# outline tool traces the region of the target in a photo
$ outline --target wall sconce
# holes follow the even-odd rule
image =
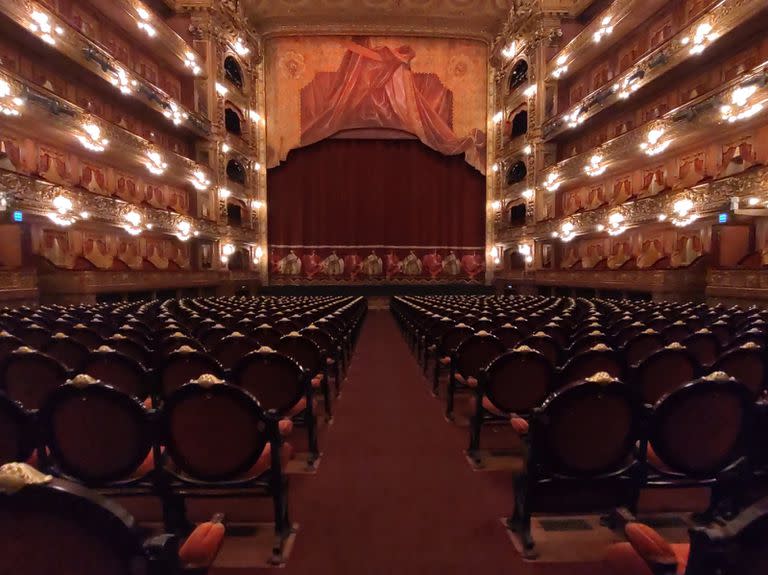
[[[262,119],[261,115],[257,112],[251,109],[250,111],[249,109],[249,117],[254,123],[258,124]]]
[[[503,57],[508,60],[513,58],[517,53],[517,45],[516,41],[511,41],[508,45],[503,48],[501,52]]]
[[[131,79],[126,71],[120,67],[115,67],[115,70],[110,72],[110,78],[109,80],[112,85],[118,88],[123,95],[127,95],[132,93],[134,88],[138,85],[137,80]]]
[[[189,118],[188,114],[182,110],[180,108],[174,101],[169,101],[163,113],[164,116],[172,121],[174,125],[178,125]]]
[[[99,153],[104,151],[109,143],[109,140],[101,137],[101,131],[100,127],[92,123],[87,123],[83,125],[83,133],[77,136],[78,139],[85,148],[91,151]]]
[[[567,56],[563,54],[558,57],[556,61],[556,68],[552,74],[555,79],[559,78],[565,74],[568,70],[567,61]]]
[[[257,246],[254,253],[253,261],[254,265],[259,265],[263,256],[263,250],[261,246]]]
[[[534,196],[534,192],[531,188],[524,190],[521,194],[522,197],[527,201],[528,201],[532,200]]]
[[[14,95],[10,84],[5,79],[0,79],[0,111],[3,115],[13,117],[21,115],[20,108],[23,106],[24,102],[20,97]]]
[[[123,227],[129,234],[134,236],[139,235],[143,231],[142,224],[143,219],[141,214],[134,210],[131,210],[123,216],[124,223]]]
[[[588,164],[584,166],[584,170],[587,175],[591,177],[596,177],[602,175],[606,170],[606,166],[602,164],[603,156],[598,154],[594,154],[590,159]]]
[[[206,191],[210,185],[210,181],[202,170],[198,170],[193,173],[193,176],[190,181],[195,188],[200,191]]]
[[[178,239],[185,242],[189,240],[193,235],[192,224],[187,220],[183,219],[178,221],[176,225],[176,235]]]
[[[138,16],[140,20],[137,24],[138,28],[145,32],[149,37],[153,37],[156,35],[156,31],[154,27],[150,24],[151,18],[151,14],[143,7],[139,6],[136,10]]]
[[[73,208],[73,203],[67,196],[59,195],[52,199],[53,210],[46,215],[54,223],[63,227],[67,227],[73,224],[78,219],[72,214]]]
[[[651,156],[656,155],[662,152],[669,146],[670,142],[669,140],[662,140],[662,137],[666,131],[662,128],[657,128],[650,131],[647,135],[646,141],[640,144],[641,149],[648,155]]]
[[[227,88],[223,85],[220,83],[216,82],[215,85],[215,89],[216,93],[220,96],[226,96],[228,92],[228,88]]]
[[[684,227],[694,222],[699,217],[691,212],[694,210],[694,204],[692,200],[688,198],[683,198],[674,202],[673,207],[674,217],[671,219],[673,224],[678,227]]]
[[[244,44],[242,39],[239,37],[234,40],[232,47],[236,53],[240,56],[245,56],[250,53],[250,49]]]
[[[502,111],[498,111],[492,118],[492,122],[495,124],[499,124],[503,119],[503,113]]]
[[[749,105],[749,100],[757,91],[757,86],[753,85],[737,87],[731,94],[730,99],[730,104],[723,105],[721,108],[721,117],[730,123],[749,118],[757,114],[762,110],[764,106],[763,101]]]
[[[228,264],[229,258],[233,255],[235,251],[235,247],[230,243],[226,243],[222,245],[221,250],[222,254],[220,259],[223,264]]]
[[[684,37],[681,41],[682,45],[686,46],[692,44],[688,52],[692,55],[700,55],[712,42],[718,38],[719,34],[711,32],[713,31],[712,25],[708,22],[703,22],[697,27],[693,37]]]
[[[37,10],[33,10],[30,16],[32,21],[29,25],[28,28],[42,40],[49,45],[55,45],[56,41],[55,36],[62,36],[64,32],[63,28],[59,26],[54,27],[51,23],[48,15]]]
[[[551,192],[555,192],[560,186],[562,182],[559,179],[559,173],[554,172],[549,173],[544,182],[544,186],[547,190]]]
[[[610,214],[608,220],[608,231],[609,235],[614,236],[620,235],[626,230],[626,226],[623,224],[625,220],[624,215],[619,212],[615,212]]]
[[[569,114],[564,115],[564,120],[568,127],[572,128],[576,127],[580,125],[585,121],[586,117],[584,110],[582,108],[578,108]]]
[[[537,93],[537,87],[535,84],[531,84],[525,89],[523,93],[524,95],[525,96],[529,98],[533,96]]]
[[[499,200],[495,200],[491,203],[491,207],[493,211],[498,211],[500,210],[502,206],[502,202]]]
[[[558,237],[564,242],[569,242],[576,236],[575,227],[572,222],[565,222],[561,225],[560,232],[553,232],[553,237]]]
[[[231,195],[231,191],[226,188],[220,188],[219,191],[219,196],[220,200],[227,200]]]
[[[190,69],[194,75],[199,75],[202,71],[200,67],[197,62],[197,56],[191,52],[185,52],[185,58],[184,63],[186,67]]]
[[[530,244],[518,244],[518,251],[524,258],[525,264],[531,264],[533,261],[532,248]]]
[[[155,175],[162,175],[165,171],[168,165],[163,160],[162,156],[158,152],[154,151],[147,151],[146,156],[148,161],[144,163],[149,172]]]
[[[609,16],[605,16],[601,21],[601,26],[593,35],[593,41],[598,44],[602,39],[602,38],[611,34],[613,30],[613,26],[611,24],[611,20]]]
[[[254,200],[251,202],[251,206],[252,210],[260,210],[263,206],[263,202],[259,200]]]

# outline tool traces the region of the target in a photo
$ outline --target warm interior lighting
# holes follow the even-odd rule
[[[643,149],[647,155],[651,156],[656,155],[664,151],[669,146],[670,142],[669,140],[661,140],[665,132],[663,128],[657,128],[650,131],[647,135],[646,141],[640,144],[641,149]]]
[[[641,72],[638,72],[626,77],[619,83],[613,84],[613,89],[617,94],[620,99],[628,99],[640,86],[640,82],[644,74]]]
[[[124,222],[123,227],[130,235],[139,235],[142,231],[142,223],[143,219],[140,213],[134,210],[124,214],[123,218]],[[148,226],[146,227],[152,229]]]
[[[593,41],[598,44],[602,39],[602,38],[611,34],[613,30],[613,26],[611,25],[611,21],[610,17],[606,16],[601,21],[601,26],[593,35]]]
[[[48,15],[37,10],[33,10],[30,16],[32,21],[28,26],[30,30],[46,43],[50,45],[56,45],[56,40],[55,36],[61,36],[64,34],[64,30],[59,26],[54,27],[51,23]]]
[[[88,123],[83,126],[83,133],[78,135],[78,139],[85,148],[91,151],[99,153],[104,151],[109,143],[109,140],[101,137],[101,131],[100,127],[92,123]]]
[[[156,29],[150,24],[151,18],[151,14],[145,8],[141,7],[137,7],[137,13],[140,20],[137,24],[138,28],[145,32],[149,37],[154,37],[156,34]]]
[[[187,241],[191,238],[193,234],[192,227],[191,223],[187,220],[181,219],[176,225],[176,235],[179,240],[183,241]]]
[[[253,261],[254,264],[257,265],[260,263],[263,256],[263,250],[261,246],[257,246],[255,250]]]
[[[261,122],[262,118],[260,114],[254,110],[250,109],[252,110],[249,110],[249,117],[253,122],[257,123]]]
[[[228,92],[228,90],[225,86],[218,82],[216,82],[215,85],[215,89],[217,94],[221,96],[226,96]]]
[[[529,98],[535,95],[537,91],[537,87],[535,84],[531,84],[524,90],[523,94],[527,97]]]
[[[20,97],[14,95],[10,84],[5,79],[0,79],[0,113],[6,116],[18,116],[21,114],[20,109],[24,103]]]
[[[234,42],[232,46],[236,53],[240,56],[246,56],[251,50],[244,44],[242,39],[239,36]]]
[[[172,121],[174,125],[179,125],[188,118],[188,114],[181,109],[174,101],[169,101],[166,108],[163,112],[164,116]]]
[[[680,227],[684,227],[694,222],[698,217],[692,213],[694,208],[694,204],[692,200],[688,198],[683,198],[674,202],[673,207],[673,211],[675,215],[672,219],[672,223],[676,226]]]
[[[578,108],[571,113],[565,115],[564,119],[568,126],[568,127],[572,128],[576,127],[580,125],[584,122],[586,118],[586,114],[582,108]]]
[[[730,123],[749,118],[757,114],[764,109],[764,102],[758,102],[750,104],[750,100],[757,91],[757,87],[753,85],[737,87],[731,94],[730,99],[730,104],[723,105],[720,110],[722,118]]]
[[[544,182],[544,186],[548,191],[553,192],[557,190],[560,186],[562,182],[559,179],[559,174],[555,172],[550,172],[547,176]]]
[[[594,154],[590,159],[588,164],[584,166],[584,170],[586,174],[592,177],[596,177],[602,175],[606,170],[606,166],[602,164],[603,156],[598,154]]]
[[[231,191],[226,188],[220,188],[219,191],[219,195],[220,199],[224,200],[228,199],[231,195]]]
[[[522,197],[528,201],[530,201],[534,196],[534,191],[530,188],[525,190],[521,193]]]
[[[555,62],[557,67],[555,69],[552,74],[554,78],[559,78],[565,74],[568,70],[567,61],[567,55],[560,55]]]
[[[197,62],[197,58],[195,54],[191,52],[186,52],[184,62],[185,66],[191,70],[193,74],[198,75],[200,74],[202,70]]]
[[[500,168],[498,163],[494,163],[492,166],[492,172],[497,174]]]
[[[499,111],[492,117],[492,121],[495,125],[496,124],[500,123],[503,119],[503,111]]]
[[[109,81],[122,92],[121,93],[125,95],[130,94],[137,85],[137,81],[130,78],[127,72],[118,66],[114,71],[110,73],[110,77]]]
[[[576,235],[575,231],[575,227],[573,223],[568,221],[569,222],[564,222],[561,226],[559,235],[560,239],[564,242],[568,242],[572,240]]]
[[[608,220],[608,225],[607,232],[612,236],[616,236],[622,234],[626,230],[626,226],[622,224],[624,224],[625,218],[623,214],[619,212],[615,212],[610,214]]]
[[[523,148],[523,152],[525,155],[529,155],[531,154],[533,150],[531,144],[527,145]]]
[[[221,149],[223,153],[228,153],[230,150],[230,146],[228,145],[229,144],[223,143],[221,147]]]
[[[518,244],[518,252],[523,256],[526,263],[529,264],[533,262],[532,248],[530,244]]]
[[[503,57],[508,60],[513,58],[517,53],[517,42],[513,41],[503,48],[501,52]]]
[[[697,27],[693,37],[684,37],[681,41],[683,46],[691,45],[689,52],[692,55],[699,55],[714,41],[718,38],[718,34],[713,32],[713,26],[708,22],[703,22]]]
[[[52,222],[60,226],[65,227],[72,225],[78,219],[72,214],[73,208],[73,204],[71,200],[65,196],[59,195],[52,199],[53,210],[46,215]]]
[[[491,203],[491,206],[494,211],[499,211],[501,208],[502,204],[500,200],[496,200]]]
[[[251,203],[251,208],[254,210],[258,210],[262,208],[263,206],[263,202],[259,200],[253,200]]]
[[[162,156],[158,152],[154,151],[150,151],[145,154],[148,160],[145,165],[150,173],[157,175],[162,175],[165,171],[167,167],[167,163],[163,161]]]
[[[196,170],[193,174],[191,181],[192,184],[197,190],[202,191],[207,190],[210,185],[210,181],[202,170]]]

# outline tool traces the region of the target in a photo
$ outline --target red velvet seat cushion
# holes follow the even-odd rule
[[[640,555],[630,543],[625,542],[611,545],[607,551],[604,558],[605,571],[606,575],[653,575],[653,571],[648,564]],[[687,565],[689,553],[689,544],[671,544],[670,548],[677,562],[676,574],[680,575],[684,575]]]
[[[450,357],[446,357],[448,356],[440,358],[438,360],[441,365],[446,366],[450,365],[451,360]]]
[[[460,384],[471,387],[476,387],[478,384],[478,380],[471,376],[467,378],[456,372],[455,378]]]
[[[220,523],[205,522],[196,527],[192,534],[188,537],[179,550],[179,558],[182,565],[187,568],[201,568],[210,566],[215,559],[223,542],[225,531],[224,525]]]
[[[529,423],[524,419],[513,414],[510,419],[510,423],[514,431],[520,436],[527,435],[529,431]]]

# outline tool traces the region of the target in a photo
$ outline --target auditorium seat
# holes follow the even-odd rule
[[[165,358],[159,373],[159,395],[166,397],[174,391],[190,381],[195,380],[205,374],[211,374],[221,379],[227,377],[224,368],[212,357],[206,353],[187,346],[182,346],[171,353]]]
[[[675,342],[651,354],[636,366],[631,376],[631,380],[645,403],[652,406],[667,393],[695,379],[698,374],[700,367],[694,357],[680,344]]]
[[[466,392],[477,386],[481,372],[487,368],[493,360],[504,353],[506,348],[500,340],[488,332],[480,331],[469,336],[460,343],[451,356],[450,365],[450,373],[447,390],[446,415],[449,419],[453,418],[454,397],[457,392]]]
[[[68,374],[67,370],[63,365],[53,358],[26,346],[22,346],[10,354],[0,368],[0,387],[10,398],[20,402],[27,409],[38,409],[43,403],[48,394],[66,381]]]

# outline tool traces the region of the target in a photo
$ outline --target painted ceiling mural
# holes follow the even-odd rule
[[[290,151],[331,137],[416,138],[431,148],[445,155],[464,154],[466,161],[484,175],[486,170],[487,49],[484,44],[476,41],[415,38],[317,36],[313,37],[286,37],[270,40],[267,45],[267,113],[268,167],[274,167],[286,159]]]

